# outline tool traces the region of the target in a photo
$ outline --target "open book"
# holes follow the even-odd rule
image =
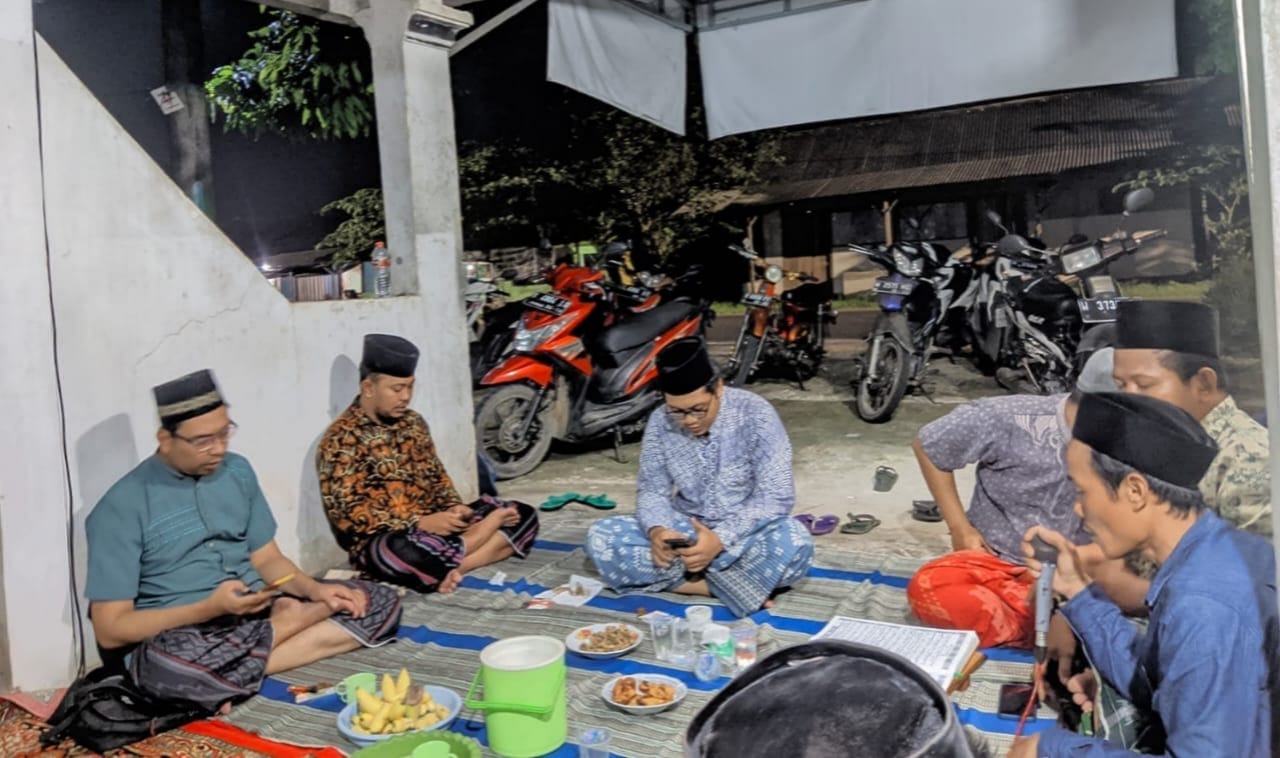
[[[968,630],[944,630],[836,616],[811,639],[843,640],[880,648],[904,657],[921,668],[945,690],[980,645],[976,632]]]

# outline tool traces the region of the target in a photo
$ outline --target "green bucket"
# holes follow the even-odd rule
[[[481,666],[466,696],[467,708],[486,711],[485,721],[489,744],[494,753],[507,758],[532,758],[552,752],[565,743],[567,736],[567,708],[565,646],[559,639],[542,636],[521,636],[494,642],[480,652]],[[473,698],[478,684],[483,686],[483,700]]]

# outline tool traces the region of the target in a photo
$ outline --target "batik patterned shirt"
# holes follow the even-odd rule
[[[637,484],[637,518],[646,533],[655,526],[672,526],[677,514],[695,518],[716,532],[729,555],[736,556],[743,538],[762,522],[788,516],[795,503],[791,445],[778,414],[766,400],[748,391],[725,387],[718,414],[707,435],[694,438],[660,406],[649,418],[643,440]]]
[[[317,450],[316,463],[325,514],[339,543],[355,559],[372,537],[384,532],[408,529],[422,516],[448,509],[463,502],[438,457],[427,425],[419,414],[411,410],[393,423],[385,424],[365,414],[357,400],[329,427]]]
[[[1271,505],[1271,481],[1269,465],[1269,441],[1267,430],[1240,409],[1231,397],[1227,397],[1201,421],[1202,426],[1219,447],[1219,452],[1200,484],[1200,490],[1208,506],[1229,523],[1267,538],[1272,536]]]
[[[961,406],[921,429],[918,436],[929,460],[940,470],[953,471],[975,464],[975,485],[967,517],[1000,559],[1020,565],[1025,562],[1020,549],[1024,533],[1033,525],[1046,526],[1082,545],[1090,540],[1074,510],[1076,495],[1065,470],[1064,449],[1069,433],[1064,414],[1066,396],[1019,395],[981,399]]]

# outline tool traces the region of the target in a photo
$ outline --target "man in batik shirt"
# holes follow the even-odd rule
[[[370,576],[424,592],[452,592],[465,572],[515,556],[524,557],[530,550],[539,526],[532,506],[485,497],[468,505],[463,503],[437,455],[425,420],[410,407],[419,352],[411,342],[397,336],[373,334],[365,336],[359,397],[327,430],[317,452],[316,462],[325,514],[341,547],[348,551],[352,564]]]
[[[790,443],[776,411],[759,395],[723,386],[700,338],[685,338],[672,343],[658,355],[659,386],[666,401],[649,419],[642,444],[636,515],[599,520],[589,529],[586,550],[609,585],[616,590],[668,591],[717,597],[737,616],[746,616],[766,605],[772,594],[804,577],[814,556],[812,538],[790,515],[795,501]],[[667,540],[692,540],[689,547],[669,547]]]

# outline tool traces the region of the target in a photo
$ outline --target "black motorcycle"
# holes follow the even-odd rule
[[[1006,233],[995,246],[996,261],[980,279],[978,306],[971,314],[972,341],[981,363],[994,367],[997,380],[1008,389],[1050,394],[1069,392],[1084,361],[1096,349],[1110,345],[1117,304],[1124,299],[1109,269],[1111,264],[1166,233],[1159,231],[1138,237],[1121,232],[1111,238],[1071,243],[1058,250],[1047,250],[1008,230],[997,213],[988,212],[988,218]],[[1147,188],[1130,192],[1124,199],[1125,217],[1149,205],[1155,194]]]
[[[896,242],[890,246],[880,245],[873,248],[850,244],[850,248],[885,268],[888,275],[878,278],[873,285],[881,311],[868,336],[866,352],[856,360],[852,384],[855,390],[855,410],[860,418],[871,423],[881,423],[890,419],[909,388],[921,386],[929,362],[942,334],[962,336],[964,315],[976,300],[977,284],[971,265],[952,258],[946,247],[925,242],[913,243]]]

